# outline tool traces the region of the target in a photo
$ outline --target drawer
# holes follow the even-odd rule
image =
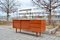
[[[30,27],[40,28],[40,24],[30,24]]]
[[[25,25],[21,25],[21,28],[29,28],[31,26],[27,25],[23,24]]]
[[[21,23],[21,28],[29,28],[30,24],[25,22],[26,23]]]
[[[21,26],[29,26],[31,24],[28,22],[21,22]]]
[[[29,24],[23,24],[25,25],[21,24],[21,29],[24,30],[29,30],[30,28]]]
[[[40,28],[36,28],[32,27],[31,26],[30,31],[35,32],[41,32],[41,29]]]
[[[30,23],[41,23],[41,21],[39,20],[30,20]]]

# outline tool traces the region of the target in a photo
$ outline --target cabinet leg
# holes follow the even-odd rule
[[[16,34],[17,32],[17,27],[16,29]]]
[[[39,36],[37,31],[36,34],[37,38]]]
[[[39,34],[41,37],[41,32]]]
[[[20,28],[20,32],[21,34],[21,30]]]

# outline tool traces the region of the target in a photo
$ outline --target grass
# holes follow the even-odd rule
[[[8,22],[0,21],[0,25],[6,25],[7,23]]]

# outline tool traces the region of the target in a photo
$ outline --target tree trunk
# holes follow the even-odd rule
[[[49,25],[51,25],[51,10],[52,12],[51,7],[51,0],[50,0],[49,11],[49,16],[48,21],[49,19]]]
[[[9,13],[7,13],[7,21],[9,21]]]
[[[9,0],[6,2],[8,2],[7,7],[8,7],[7,10],[7,23],[9,23]]]
[[[51,23],[51,12],[48,17],[48,22],[50,26]]]
[[[7,25],[9,22],[9,10],[7,10]]]
[[[49,25],[51,25],[51,6],[49,10],[48,21]]]

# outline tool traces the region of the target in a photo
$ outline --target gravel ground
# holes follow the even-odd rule
[[[21,33],[17,33],[16,34],[15,29],[12,28],[12,26],[7,26],[3,25],[5,26],[0,26],[0,40],[60,40],[60,36],[53,35],[45,34],[41,34],[43,35],[38,37],[30,35]],[[26,31],[26,33],[27,33],[27,32]]]

